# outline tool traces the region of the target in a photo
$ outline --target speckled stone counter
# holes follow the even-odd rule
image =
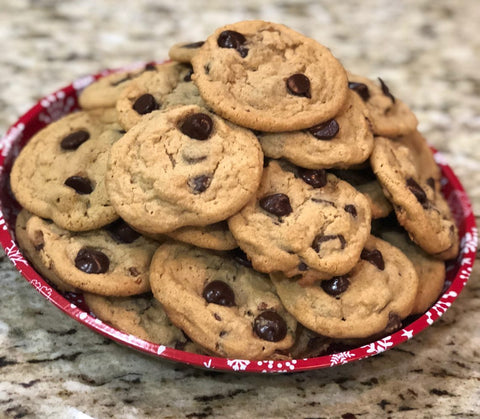
[[[480,267],[477,263],[467,286],[445,315],[434,325],[407,342],[372,358],[334,368],[287,375],[236,375],[204,371],[156,360],[114,343],[71,320],[37,293],[15,270],[2,251],[0,258],[0,417],[119,418],[164,417],[186,418],[255,417],[273,418],[454,417],[479,417],[480,408]],[[476,215],[480,215],[480,51],[480,8],[477,0],[398,1],[382,0],[343,1],[279,1],[257,0],[229,1],[119,1],[0,0],[0,134],[42,96],[84,75],[109,67],[166,57],[168,49],[174,42],[203,40],[217,26],[239,20],[257,18],[281,22],[326,44],[349,70],[388,81],[390,89],[412,107],[420,121],[420,128],[431,144],[441,151],[462,181],[473,202]]]

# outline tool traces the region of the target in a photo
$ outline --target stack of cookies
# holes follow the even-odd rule
[[[409,316],[423,313],[438,298],[445,280],[445,261],[458,253],[458,230],[440,190],[441,173],[409,107],[391,93],[383,79],[373,80],[349,73],[325,46],[282,25],[263,21],[245,21],[219,28],[203,42],[175,44],[169,51],[171,61],[105,76],[83,90],[79,98],[81,110],[56,121],[35,135],[19,154],[11,173],[11,187],[23,209],[17,220],[17,241],[36,268],[62,291],[82,291],[93,314],[116,327],[146,340],[194,352],[234,358],[265,359],[320,355],[329,344],[360,342],[393,332]]]

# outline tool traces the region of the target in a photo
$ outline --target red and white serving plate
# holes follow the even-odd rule
[[[96,75],[84,77],[61,89],[43,98],[8,129],[0,141],[0,241],[6,254],[23,277],[44,297],[76,321],[115,341],[158,358],[203,368],[225,371],[259,372],[287,372],[311,370],[344,364],[372,356],[394,347],[413,337],[438,319],[451,305],[466,284],[472,270],[478,242],[477,230],[471,205],[463,187],[441,154],[434,150],[435,159],[442,171],[442,191],[454,215],[460,234],[460,253],[456,259],[447,263],[447,278],[443,293],[429,310],[391,335],[358,347],[332,354],[310,358],[274,361],[269,360],[263,361],[243,359],[232,359],[194,354],[146,341],[135,336],[124,333],[104,323],[91,314],[81,294],[61,293],[40,276],[23,256],[16,243],[14,232],[15,220],[19,207],[12,194],[9,184],[9,174],[15,157],[32,136],[47,125],[63,116],[79,109],[77,98],[82,89],[97,79],[118,70],[106,70]],[[136,64],[127,68],[139,67],[145,64]]]

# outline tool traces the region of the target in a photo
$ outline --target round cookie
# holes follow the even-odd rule
[[[148,114],[156,110],[164,110],[171,107],[185,105],[192,105],[205,106],[197,88],[191,81],[192,68],[188,65],[172,62],[158,67],[157,71],[146,72],[139,76],[126,87],[119,96],[116,105],[118,120],[121,126],[126,130],[128,130],[140,121],[144,115]]]
[[[200,47],[204,44],[204,41],[199,41],[195,42],[183,42],[174,44],[169,50],[168,55],[171,60],[180,62],[185,63],[191,63],[192,59],[197,52]]]
[[[219,115],[239,125],[256,130],[274,132],[301,130],[331,119],[340,111],[346,101],[348,89],[346,73],[341,64],[326,47],[283,25],[257,20],[240,22],[219,28],[210,36],[192,59],[194,71],[192,78],[198,87],[205,102]]]
[[[109,200],[105,187],[104,179],[110,147],[124,134],[109,127],[87,112],[75,112],[49,125],[34,136],[21,151],[14,163],[11,173],[11,187],[18,202],[29,211],[43,218],[51,219],[62,228],[74,231],[83,231],[98,228],[111,222],[118,217]]]
[[[408,232],[412,240],[428,253],[445,260],[453,258],[457,255],[459,247],[458,231],[448,205],[440,192],[440,182],[431,176],[433,169],[429,170],[429,165],[421,163],[428,157],[419,158],[419,154],[409,146],[409,142],[400,140],[396,141],[377,136],[370,160],[373,170],[384,190],[385,196],[392,202],[398,221]]]
[[[344,168],[361,163],[367,160],[373,150],[373,135],[370,129],[367,110],[361,99],[353,92],[349,92],[346,105],[342,111],[332,119],[303,131],[263,134],[257,135],[265,155],[271,158],[284,158],[298,166],[311,169],[336,168]]]
[[[407,233],[402,229],[392,229],[387,227],[381,229],[379,235],[382,239],[399,248],[409,259],[413,264],[419,279],[419,284],[416,299],[411,313],[412,315],[421,314],[428,310],[438,298],[444,286],[446,274],[446,270],[444,261],[437,259],[426,253],[410,240]]]
[[[180,243],[165,243],[159,247],[152,260],[150,271],[150,280],[154,296],[159,300],[173,324],[180,328],[195,342],[221,357],[251,359],[262,359],[276,357],[276,352],[288,350],[294,344],[295,319],[286,312],[275,292],[274,286],[268,277],[237,263],[231,258]]]
[[[414,267],[405,255],[397,248],[380,239],[370,236],[362,253],[361,259],[348,274],[308,286],[302,286],[278,272],[270,275],[285,308],[304,326],[324,336],[335,338],[358,338],[367,337],[385,330],[388,324],[396,320],[397,323],[411,313],[417,292],[418,280]]]
[[[24,209],[22,209],[16,218],[15,231],[16,240],[23,255],[27,258],[42,277],[50,282],[59,290],[63,292],[77,292],[77,289],[61,280],[49,266],[45,265],[39,255],[39,251],[27,235],[26,227],[28,220],[32,217],[31,213]]]
[[[81,290],[97,294],[111,296],[126,296],[144,293],[150,290],[148,273],[151,257],[158,246],[157,242],[144,238],[124,224],[118,221],[104,229],[76,233],[65,230],[36,216],[32,216],[27,222],[26,229],[28,238],[36,249],[43,265],[52,270],[63,282]]]
[[[195,227],[187,226],[165,234],[170,238],[199,247],[208,249],[221,251],[232,250],[238,247],[238,244],[229,230],[227,221],[217,223],[201,227]]]
[[[129,85],[134,79],[145,72],[155,71],[163,64],[156,64],[148,63],[143,66],[125,71],[119,71],[100,78],[85,88],[80,94],[78,98],[78,101],[81,108],[86,110],[102,108],[115,108],[118,97],[125,87]]]
[[[145,115],[142,121],[129,130],[112,148],[106,178],[107,187],[110,198],[118,214],[136,229],[149,233],[166,233],[185,226],[204,226],[224,220],[240,210],[254,194],[259,184],[263,168],[263,154],[256,138],[250,131],[233,125],[197,106],[184,106]]]
[[[418,124],[417,118],[405,103],[392,95],[384,81],[379,78],[380,86],[368,78],[348,73],[348,86],[354,91],[363,99],[368,109],[373,132],[377,136],[394,137],[407,134],[415,130]]]
[[[118,329],[144,340],[193,353],[204,353],[201,348],[187,339],[183,332],[171,323],[161,305],[153,296],[151,293],[127,297],[108,297],[84,292],[83,296],[90,310],[94,313],[96,317]]]
[[[367,199],[347,183],[324,171],[302,170],[281,162],[271,161],[265,169],[261,184],[256,194],[243,209],[228,220],[230,230],[241,248],[247,255],[255,269],[262,272],[282,271],[289,277],[295,276],[303,284],[347,273],[356,263],[370,232],[371,213]]]

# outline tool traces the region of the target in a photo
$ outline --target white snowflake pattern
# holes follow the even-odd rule
[[[7,156],[13,144],[18,141],[21,137],[26,126],[22,123],[19,123],[11,128],[6,134],[5,136],[1,138],[0,143],[1,156]]]
[[[210,368],[212,363],[212,359],[211,358],[207,361],[209,362],[203,362],[203,364],[206,368]]]
[[[478,245],[478,235],[477,228],[473,227],[470,232],[466,232],[465,236],[461,239],[460,247],[463,249],[464,253],[469,253],[467,252],[475,253]]]
[[[0,209],[0,228],[4,229],[2,230],[7,230],[7,225],[3,215],[3,213]]]
[[[227,360],[227,365],[233,369],[234,371],[245,370],[250,363],[250,361],[246,360],[240,360],[236,359],[230,360],[231,359]]]
[[[442,153],[436,152],[434,155],[434,159],[438,165],[444,165],[444,166],[448,165],[448,163],[446,159]]]
[[[402,336],[406,337],[407,339],[411,339],[413,336],[413,330],[411,330],[403,329]]]
[[[72,85],[77,92],[77,94],[81,91],[86,87],[95,81],[94,77],[90,75],[87,76],[83,77],[82,77],[74,81]]]
[[[354,357],[355,356],[349,352],[351,351],[346,351],[340,353],[332,354],[330,358],[330,366],[338,365],[339,364],[343,364],[347,363],[350,358]]]
[[[393,342],[389,341],[391,340],[391,336],[388,336],[376,342],[374,342],[364,346],[363,347],[367,348],[367,353],[374,355],[374,354],[378,354],[385,351],[389,347],[393,346]]]
[[[46,111],[39,114],[39,120],[47,124],[57,120],[71,112],[72,112],[75,106],[75,101],[73,97],[69,96],[67,97],[64,91],[60,91],[52,94],[41,100],[40,104]]]
[[[159,346],[157,350],[157,354],[160,355],[166,350],[166,346],[162,345],[159,345]]]
[[[52,288],[48,286],[43,284],[38,280],[35,279],[31,281],[31,283],[41,294],[47,296],[45,297],[51,298],[52,290]]]
[[[6,246],[5,249],[6,254],[8,257],[16,267],[21,263],[25,265],[26,266],[28,266],[28,264],[15,243],[12,239],[11,241],[11,246]]]
[[[463,268],[462,269],[459,274],[459,278],[465,280],[463,281],[467,281],[471,274],[472,270],[472,266],[468,266]]]
[[[458,295],[455,291],[451,291],[448,293],[443,295],[440,299],[431,309],[426,312],[427,318],[427,322],[430,326],[434,321],[433,317],[436,313],[436,317],[440,317],[451,305],[451,302],[445,300],[452,298],[454,298]]]
[[[292,360],[281,362],[283,361],[267,360],[261,360],[256,362],[259,367],[264,366],[268,369],[263,369],[262,372],[263,373],[275,371],[275,372],[286,372],[293,371],[295,368],[296,363],[297,365],[297,360]],[[274,371],[273,368],[276,367]]]

